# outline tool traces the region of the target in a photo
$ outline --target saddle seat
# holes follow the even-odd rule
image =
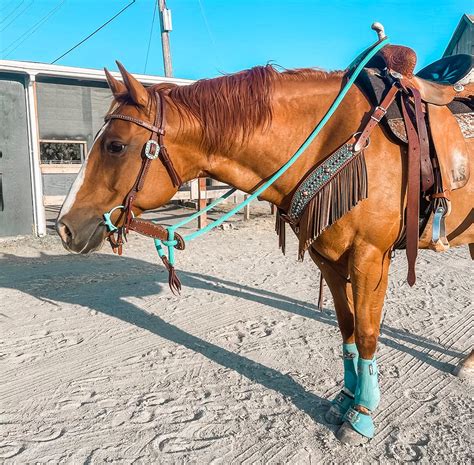
[[[368,66],[380,69],[386,69],[390,72],[398,73],[411,85],[419,90],[423,101],[431,104],[445,106],[457,98],[469,98],[474,95],[473,68],[473,58],[469,55],[457,55],[440,59],[426,67],[415,75],[414,70],[417,60],[416,53],[411,48],[398,45],[387,45],[369,62]]]
[[[473,81],[474,77],[473,69],[474,63],[474,58],[472,55],[464,54],[458,54],[456,55],[444,57],[432,63],[419,71],[416,75],[419,78],[441,84],[452,85],[457,83],[466,84]]]

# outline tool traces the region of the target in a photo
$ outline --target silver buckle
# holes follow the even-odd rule
[[[153,160],[159,157],[160,147],[159,145],[155,140],[151,139],[149,140],[148,140],[145,146],[145,156],[150,159]],[[154,146],[154,153],[151,152],[151,147]]]
[[[390,69],[389,73],[392,77],[399,80],[403,78],[403,75],[395,71],[391,70]]]
[[[359,412],[352,408],[351,408],[346,412],[345,416],[348,421],[352,424],[356,423],[358,420],[359,416]]]

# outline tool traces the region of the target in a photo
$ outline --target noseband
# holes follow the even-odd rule
[[[105,122],[115,119],[131,122],[150,131],[152,136],[145,144],[142,151],[142,163],[136,179],[131,189],[127,194],[122,205],[115,207],[104,215],[105,223],[109,231],[107,238],[112,247],[113,251],[121,255],[124,241],[129,230],[133,230],[141,234],[164,241],[168,239],[168,232],[162,227],[152,221],[133,217],[133,203],[139,191],[143,188],[148,171],[153,160],[159,158],[166,169],[174,186],[180,188],[182,181],[173,164],[164,145],[165,125],[165,108],[163,99],[158,92],[155,92],[156,106],[156,112],[153,125],[143,120],[126,115],[114,113],[105,116]],[[117,222],[123,221],[122,225],[118,227],[112,223],[111,214],[118,209],[122,210]],[[184,241],[180,235],[175,234],[175,247],[180,250],[185,249]],[[171,274],[168,264],[164,262],[167,267]]]

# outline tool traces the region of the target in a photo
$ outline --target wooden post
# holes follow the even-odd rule
[[[198,193],[199,191],[198,200],[198,210],[205,208],[207,204],[206,195],[206,178],[198,178],[198,185],[199,186]],[[207,213],[205,213],[198,218],[198,228],[200,229],[204,228],[207,224]]]
[[[158,4],[160,21],[161,37],[163,58],[165,75],[167,77],[172,77],[172,67],[170,47],[169,37],[169,33],[172,29],[171,18],[171,11],[166,8],[166,0],[158,0]]]
[[[26,92],[29,141],[30,163],[30,172],[32,187],[33,213],[34,225],[33,230],[34,234],[40,237],[46,235],[46,217],[44,205],[43,190],[43,185],[40,156],[39,132],[37,99],[36,90],[36,75],[30,74],[27,80]]]
[[[244,221],[249,221],[250,219],[250,204],[247,204],[244,208]],[[248,197],[248,195],[244,195],[244,199],[245,201]]]

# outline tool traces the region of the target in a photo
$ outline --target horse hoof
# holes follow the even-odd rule
[[[472,351],[469,356],[468,356],[458,365],[454,368],[453,373],[456,376],[463,379],[474,380],[474,351]]]
[[[350,444],[348,445],[356,446],[364,444],[368,442],[370,439],[362,435],[354,430],[349,423],[344,422],[341,426],[336,433],[336,436],[338,440],[345,444]]]
[[[332,405],[326,413],[324,418],[327,423],[335,425],[342,425],[344,421],[343,418],[344,414],[341,413],[339,409],[333,406]]]

